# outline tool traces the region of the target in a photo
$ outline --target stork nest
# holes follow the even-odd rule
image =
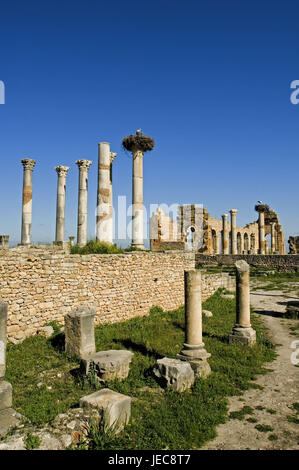
[[[255,211],[260,212],[268,212],[269,210],[269,205],[265,204],[257,204],[259,205],[255,205]]]
[[[142,134],[133,134],[128,136],[127,136],[122,140],[122,144],[123,148],[129,151],[136,150],[140,150],[144,152],[153,150],[155,144],[154,139],[146,135]]]

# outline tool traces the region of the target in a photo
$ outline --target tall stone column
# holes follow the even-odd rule
[[[7,333],[7,304],[3,303],[0,303],[0,380],[1,380],[5,377],[6,365],[6,355]]]
[[[184,271],[185,295],[185,342],[181,351],[177,356],[180,360],[188,361],[194,371],[195,376],[205,378],[211,371],[211,370],[207,360],[211,355],[205,350],[202,338],[202,310],[201,287],[201,272],[197,270]]]
[[[78,217],[77,240],[77,244],[80,246],[85,246],[87,242],[87,202],[88,180],[88,171],[92,161],[83,159],[75,161],[79,169],[79,179],[78,202]]]
[[[236,222],[236,213],[239,211],[236,209],[232,209],[229,211],[231,215],[231,254],[237,254],[237,241]]]
[[[228,216],[227,214],[223,214],[222,217],[222,253],[225,254],[229,254],[229,240],[228,233],[227,220]]]
[[[117,154],[110,152],[110,144],[106,142],[101,142],[98,146],[98,179],[97,202],[96,237],[98,241],[113,243],[113,207],[112,184],[112,166],[114,159]]]
[[[240,342],[249,345],[256,343],[256,332],[252,328],[250,322],[250,266],[243,260],[235,262],[236,274],[236,323],[229,337],[229,342]]]
[[[132,152],[133,166],[132,202],[132,247],[144,249],[143,228],[143,157],[145,152],[150,151],[154,148],[154,140],[150,137],[142,134],[141,129],[137,130],[135,135],[130,135],[124,138],[122,142],[124,148],[127,150]]]
[[[271,252],[273,255],[276,251],[275,234],[275,224],[276,226],[275,222],[271,222]]]
[[[66,177],[70,167],[62,166],[56,166],[55,169],[57,173],[58,177],[57,188],[57,195],[56,218],[56,231],[55,242],[60,243],[64,242],[65,220],[65,206],[66,184]]]
[[[0,303],[0,436],[4,435],[10,426],[11,419],[8,415],[2,422],[1,415],[1,411],[11,408],[12,404],[12,387],[10,383],[3,380],[5,376],[6,368],[6,362],[7,324],[7,304],[3,303]]]
[[[22,222],[21,241],[21,245],[31,245],[32,220],[32,179],[33,171],[36,161],[31,159],[22,159],[21,162],[23,166],[24,170],[23,179],[23,189],[22,212]]]
[[[259,211],[259,217],[258,221],[259,231],[259,254],[265,254],[265,216],[263,211]]]

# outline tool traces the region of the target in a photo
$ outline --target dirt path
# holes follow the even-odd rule
[[[262,315],[266,325],[269,329],[269,337],[277,346],[276,350],[278,355],[275,361],[267,365],[267,368],[273,371],[257,378],[256,383],[262,386],[264,390],[254,389],[248,390],[240,397],[233,397],[229,399],[229,412],[238,411],[245,405],[254,408],[253,414],[245,416],[244,420],[232,419],[217,428],[217,438],[207,444],[203,449],[235,449],[269,449],[299,449],[299,425],[288,420],[289,416],[296,416],[293,404],[299,401],[299,367],[291,363],[291,355],[294,350],[290,347],[292,342],[299,339],[299,333],[295,336],[291,334],[290,326],[298,325],[299,321],[283,319],[276,315],[280,312],[284,312],[287,300],[294,299],[298,300],[298,296],[293,292],[284,293],[276,290],[272,291],[258,290],[251,293],[251,303],[257,314]],[[273,430],[265,432],[266,428],[259,432],[256,428],[257,424],[271,426]],[[298,293],[298,283],[296,289]]]

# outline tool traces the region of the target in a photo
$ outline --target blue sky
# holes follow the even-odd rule
[[[279,214],[286,236],[299,234],[298,188],[299,152],[299,107],[290,103],[290,82],[299,79],[299,34],[298,23],[299,5],[297,1],[235,1],[231,0],[191,1],[162,0],[142,1],[74,1],[28,2],[1,1],[0,22],[0,79],[5,83],[6,101],[0,108],[0,142],[1,180],[0,233],[9,234],[13,243],[20,242],[21,220],[22,168],[20,160],[29,157],[37,160],[34,175],[32,232],[34,241],[53,241],[55,236],[56,176],[55,165],[71,166],[67,181],[66,236],[76,235],[78,169],[74,162],[81,157],[94,161],[89,173],[88,236],[94,236],[95,228],[97,145],[99,141],[110,141],[112,151],[119,153],[114,163],[114,198],[124,194],[131,203],[131,159],[121,148],[121,139],[139,128],[156,140],[155,150],[144,157],[144,201],[147,206],[151,203],[202,203],[215,218],[232,208],[239,209],[237,223],[243,225],[256,219],[254,205],[259,199],[269,204]]]

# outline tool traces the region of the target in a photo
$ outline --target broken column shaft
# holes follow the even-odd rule
[[[271,253],[274,254],[276,250],[275,235],[275,224],[276,226],[275,222],[271,222]]]
[[[263,211],[259,211],[258,228],[259,226],[259,254],[265,254],[265,215]]]
[[[32,179],[33,171],[36,161],[31,159],[22,159],[21,162],[23,166],[24,170],[23,179],[23,189],[22,212],[22,222],[21,241],[21,245],[31,245],[32,220]]]
[[[75,161],[79,169],[79,178],[78,201],[78,216],[77,239],[77,244],[80,246],[85,246],[87,242],[87,202],[88,180],[88,171],[92,161],[83,159]]]
[[[243,260],[235,262],[236,274],[236,323],[229,337],[229,342],[240,342],[249,345],[256,343],[256,332],[252,328],[250,322],[250,266]]]
[[[66,184],[66,177],[70,167],[62,166],[56,166],[55,169],[57,173],[58,177],[57,186],[57,195],[56,218],[56,231],[55,242],[60,243],[64,242],[65,222],[65,206]]]
[[[201,272],[198,270],[184,271],[185,297],[185,342],[181,351],[177,357],[181,360],[188,361],[194,371],[196,377],[206,377],[211,371],[207,360],[211,355],[205,350],[202,338],[202,315],[201,292]]]

